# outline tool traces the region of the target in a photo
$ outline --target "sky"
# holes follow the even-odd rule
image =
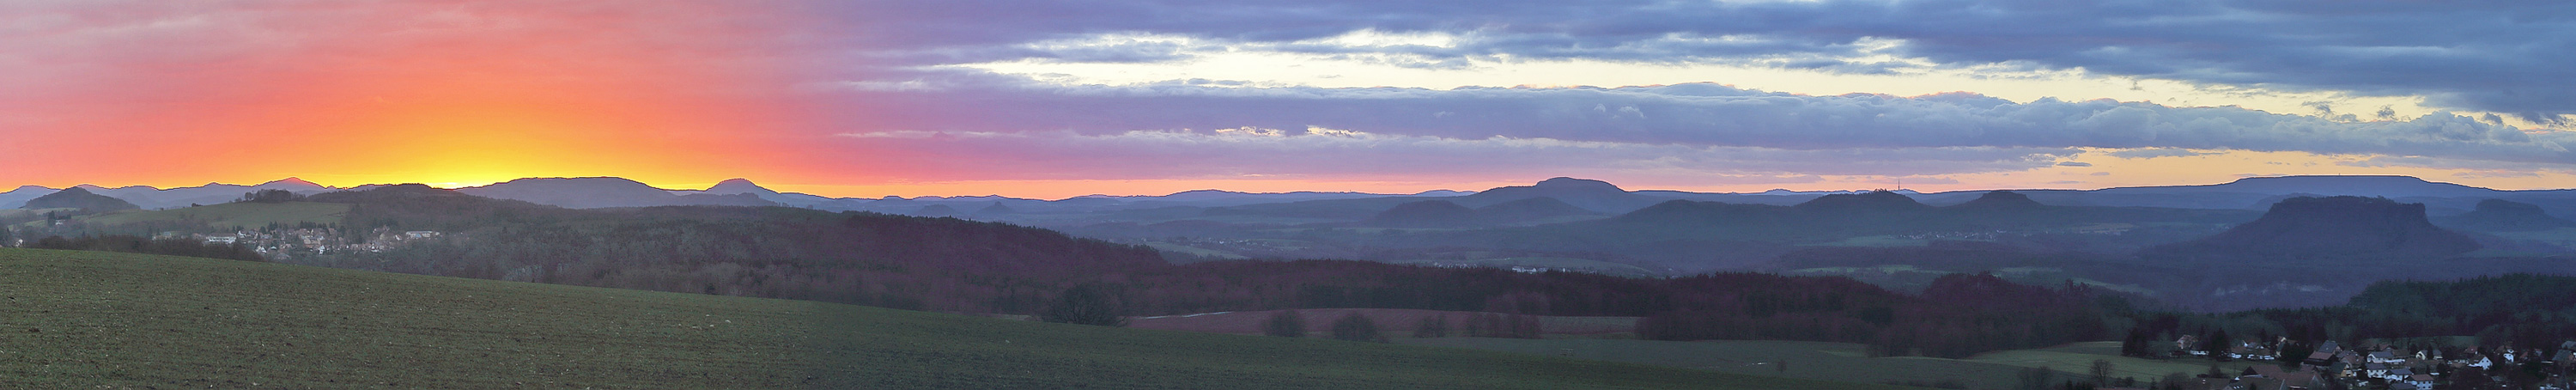
[[[2220,183],[2248,176],[2385,173],[2503,189],[2576,188],[2576,43],[2576,2],[2283,1],[1177,1],[299,1],[22,0],[0,3],[0,132],[0,182],[61,187],[75,184],[177,186],[261,182],[292,176],[331,186],[416,182],[455,188],[527,177],[619,176],[681,190],[740,176],[777,190],[847,197],[996,194],[1050,199],[1089,194],[1156,195],[1186,190],[1410,192],[1520,185],[1559,175],[1606,180],[1629,188],[1701,191],[2070,188]]]

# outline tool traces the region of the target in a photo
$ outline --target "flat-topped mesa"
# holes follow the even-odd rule
[[[1494,188],[1462,197],[1456,200],[1460,205],[1470,207],[1482,207],[1506,202],[1543,197],[1555,198],[1560,201],[1592,212],[1605,213],[1622,213],[1646,207],[1670,199],[1636,194],[1604,181],[1563,177],[1558,177],[1541,181],[1529,186],[1510,186]]]
[[[1974,200],[1949,207],[1958,209],[1982,211],[2009,211],[2039,209],[2047,206],[2031,199],[2026,195],[2009,191],[1989,191]]]
[[[735,178],[722,181],[717,184],[706,189],[702,193],[721,195],[748,193],[759,194],[776,194],[776,192],[757,185],[749,180],[741,178]]]
[[[298,177],[287,177],[287,178],[276,180],[255,185],[254,187],[269,188],[286,188],[316,190],[327,189],[328,187],[324,186],[301,179]]]
[[[1883,190],[1852,194],[1834,194],[1822,196],[1794,206],[1801,210],[1831,212],[1881,212],[1922,210],[1932,208],[1902,194]]]
[[[1627,191],[1611,183],[1605,181],[1586,179],[1580,179],[1568,177],[1555,177],[1535,183],[1532,187],[1539,188],[1593,191],[1625,192]]]
[[[2261,218],[2210,237],[2178,244],[2167,249],[2180,253],[2230,255],[2279,256],[2443,257],[2477,250],[2481,246],[2471,237],[2434,226],[2426,217],[2424,204],[2401,203],[2383,198],[2335,196],[2291,198],[2275,204]]]

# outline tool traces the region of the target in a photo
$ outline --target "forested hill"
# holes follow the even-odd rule
[[[2576,318],[2576,276],[2551,276],[2524,274],[2513,274],[2448,282],[2404,281],[2387,281],[2374,284],[2352,299],[2350,306],[2394,313],[2451,317],[2503,317],[2520,311],[2556,312]]]
[[[724,207],[690,206],[599,209],[572,209],[477,197],[415,184],[316,195],[309,200],[355,204],[344,219],[349,231],[437,231],[440,237],[398,243],[383,251],[295,258],[288,262],[411,273],[684,292],[806,299],[919,309],[981,311],[1007,291],[1018,289],[1053,291],[1069,271],[1163,266],[1160,255],[1149,248],[1075,238],[1053,231],[997,223],[776,207]],[[961,297],[954,302],[925,300],[932,296]]]
[[[2444,282],[2406,281],[2385,281],[2374,284],[2352,299],[2348,307],[2397,325],[2383,327],[2394,336],[2434,335],[2474,335],[2493,344],[2532,347],[2550,347],[2576,336],[2576,276],[2556,276],[2525,274],[2511,274]]]
[[[2204,316],[2169,314],[2141,316],[2128,335],[2131,350],[2149,349],[2155,343],[2182,335],[2256,335],[2259,340],[2282,336],[2294,342],[2283,349],[2283,356],[2299,356],[2322,341],[2333,340],[2349,345],[2366,340],[2398,341],[2411,343],[2452,336],[2474,336],[2474,344],[2458,345],[2456,341],[2442,342],[2450,347],[2478,346],[2532,349],[2542,353],[2526,356],[2550,356],[2558,346],[2576,336],[2576,276],[2509,274],[2449,281],[2383,281],[2371,285],[2345,305],[2298,309],[2270,309]]]

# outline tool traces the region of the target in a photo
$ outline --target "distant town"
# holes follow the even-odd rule
[[[2169,348],[2151,348],[2155,358],[2207,359],[2211,361],[2250,360],[2280,364],[2258,364],[2230,373],[2213,364],[2210,372],[2191,378],[2169,377],[2143,385],[2132,378],[2107,389],[2149,390],[2162,389],[2199,390],[2343,390],[2366,389],[2397,390],[2502,389],[2563,390],[2575,384],[2567,373],[2576,365],[2576,339],[2546,348],[2493,348],[2442,346],[2423,344],[2408,346],[2383,341],[2347,347],[2331,340],[2318,343],[2303,358],[2283,359],[2284,346],[2296,343],[2283,336],[2267,340],[2234,340],[2212,343],[2187,334],[2172,341]]]
[[[379,253],[412,243],[443,238],[442,233],[437,231],[397,231],[390,228],[375,228],[354,235],[342,228],[265,228],[240,230],[230,234],[216,233],[185,233],[173,231],[159,233],[154,238],[165,239],[185,238],[215,245],[244,245],[261,254],[275,260],[300,256],[341,254],[355,252],[372,252]]]

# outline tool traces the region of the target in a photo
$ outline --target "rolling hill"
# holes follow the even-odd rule
[[[85,212],[107,212],[136,209],[140,207],[124,200],[108,196],[95,194],[85,189],[75,187],[27,200],[20,208],[31,209],[64,208],[79,209]]]
[[[1440,348],[1063,325],[810,302],[449,278],[165,256],[13,249],[0,252],[0,349],[0,377],[28,387],[288,387],[498,388],[504,387],[704,388],[1587,388],[1894,389],[1898,387],[1751,376],[1640,365]]]
[[[2576,227],[2576,223],[2549,215],[2541,207],[2532,204],[2495,199],[2488,199],[2478,203],[2471,212],[2436,220],[2437,224],[2445,227],[2477,231],[2538,231],[2572,227]]]
[[[780,205],[751,193],[681,195],[628,179],[609,177],[585,177],[581,178],[525,178],[483,186],[457,189],[462,193],[490,198],[514,200],[570,208],[648,207],[655,206],[690,205],[772,206]]]

